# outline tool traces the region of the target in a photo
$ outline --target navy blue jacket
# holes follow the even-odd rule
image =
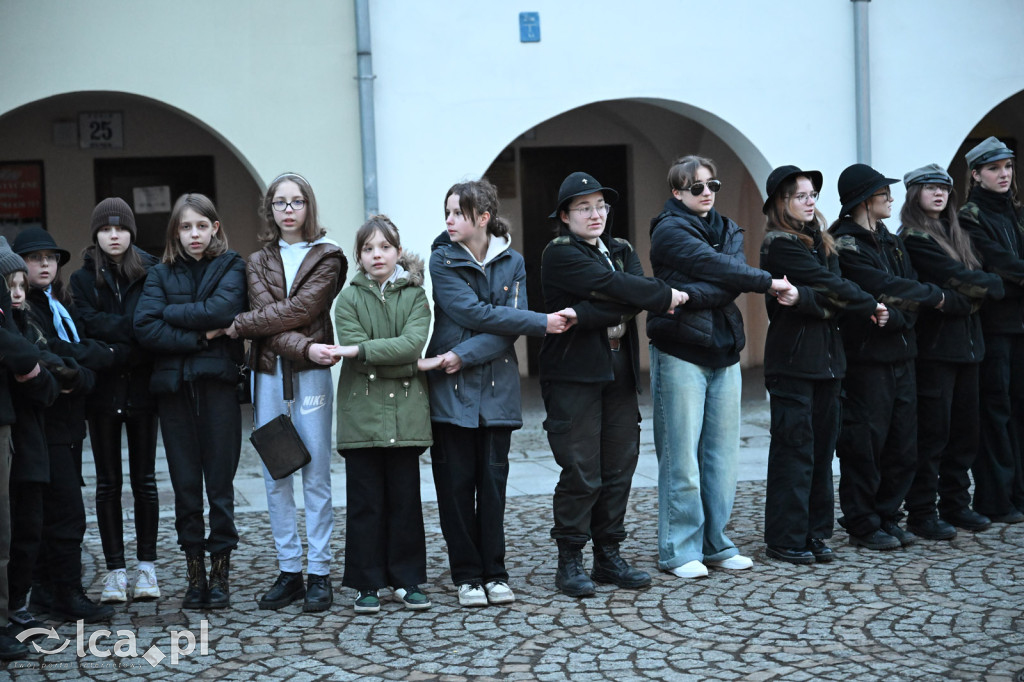
[[[740,352],[745,345],[742,316],[734,301],[741,292],[766,292],[771,286],[771,274],[746,264],[742,228],[713,209],[706,218],[701,218],[674,197],[665,202],[664,211],[651,221],[651,260],[654,276],[689,295],[689,300],[671,315],[652,312],[647,317],[647,332],[652,344],[661,351],[695,364],[711,367],[724,367],[738,362]]]
[[[227,251],[211,261],[204,271],[200,282],[195,282],[190,268],[181,259],[170,264],[161,263],[150,269],[135,315],[135,333],[140,343],[155,354],[151,386],[153,393],[167,393],[180,391],[183,383],[207,379],[231,383],[238,381],[243,358],[242,341],[222,335],[211,340],[206,340],[205,331],[229,327],[237,314],[245,310],[247,305],[245,263],[235,251]]]
[[[546,314],[528,311],[525,267],[522,255],[511,249],[507,239],[503,250],[481,267],[463,246],[451,242],[445,231],[433,242],[429,265],[434,303],[434,325],[426,356],[431,357],[452,351],[462,359],[462,369],[453,375],[437,369],[428,373],[432,421],[470,428],[483,427],[522,427],[519,367],[513,343],[519,335],[544,336],[546,328]],[[500,238],[491,237],[492,245]]]

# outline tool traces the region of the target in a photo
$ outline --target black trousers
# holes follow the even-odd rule
[[[979,451],[972,468],[975,485],[973,508],[983,515],[1004,515],[1012,512],[1014,508],[1024,511],[1024,414],[1024,335],[985,335],[986,353],[980,369],[981,434]]]
[[[613,352],[615,378],[612,382],[590,383],[543,381],[541,388],[547,414],[544,425],[555,460],[561,468],[553,499],[554,524],[550,537],[583,545],[591,538],[597,543],[621,543],[627,536],[624,519],[639,451],[639,412],[635,382],[632,378],[630,354],[624,345],[622,350]]]
[[[936,495],[939,513],[953,513],[967,508],[971,501],[969,489],[971,483],[968,472],[976,456],[979,433],[979,364],[967,364],[919,361],[917,366],[918,430],[918,456],[916,473],[905,500],[905,508],[910,518],[926,516],[936,513]]]
[[[509,470],[508,454],[511,442],[511,428],[467,428],[441,423],[434,423],[431,456],[441,527],[447,545],[452,581],[457,585],[468,583],[485,584],[492,581],[508,582],[508,574],[504,566],[505,551],[504,520],[507,481]]]
[[[241,417],[235,384],[209,380],[185,384],[178,393],[159,395],[159,418],[175,500],[176,529],[181,549],[204,548],[213,554],[237,547],[238,535],[234,521],[234,497],[233,480],[239,462],[241,443]],[[203,495],[204,482],[209,506],[209,538],[205,535]]]
[[[770,393],[771,431],[766,487],[764,540],[768,546],[802,550],[810,539],[826,539],[832,537],[834,521],[834,499],[832,460],[839,428],[839,407],[840,380],[811,380],[780,376],[766,377],[766,387]]]
[[[418,447],[345,449],[347,505],[345,561],[343,585],[359,590],[373,590],[388,586],[407,587],[426,582],[426,550],[420,491],[419,456],[426,448]]]
[[[86,526],[84,505],[82,493],[82,442],[71,444],[49,444],[48,449],[50,468],[50,481],[46,491],[43,506],[43,533],[34,573],[37,580],[41,582],[65,585],[79,585],[81,581],[81,548]]]
[[[5,627],[8,623],[9,590],[8,575],[8,569],[11,545],[11,509],[9,493],[10,476],[12,462],[11,439],[11,425],[2,425],[0,429],[0,627]]]
[[[10,610],[14,611],[24,606],[32,583],[43,532],[44,498],[49,484],[38,482],[18,482],[10,489],[12,531],[10,560],[7,568]]]
[[[839,496],[847,530],[853,535],[866,535],[878,530],[883,522],[894,522],[900,519],[900,508],[914,478],[917,462],[917,400],[914,362],[909,360],[891,364],[860,364],[849,367],[843,383],[842,425],[837,443],[837,453],[840,463]]]
[[[88,420],[92,449],[97,473],[96,508],[99,528],[107,569],[112,570],[126,567],[124,552],[122,497],[123,474],[122,470],[121,441],[122,425],[126,433],[129,456],[129,478],[134,500],[134,511],[138,561],[156,561],[156,550],[159,504],[155,473],[155,462],[157,439],[157,414],[150,412],[128,415],[105,412],[93,414]]]

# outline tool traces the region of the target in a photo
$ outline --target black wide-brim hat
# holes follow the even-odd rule
[[[809,170],[805,171],[794,165],[784,165],[775,169],[770,173],[766,182],[766,186],[767,198],[762,208],[762,213],[767,215],[769,206],[778,188],[787,180],[796,176],[805,176],[810,179],[815,190],[820,192],[823,182],[823,177],[821,172],[814,170]]]
[[[584,172],[574,172],[564,179],[559,190],[557,207],[548,217],[557,219],[559,213],[572,198],[602,191],[607,202],[612,203],[618,199],[618,192],[611,188],[602,186],[594,177]]]
[[[840,175],[838,181],[838,189],[842,205],[840,216],[847,216],[859,204],[870,198],[877,190],[900,182],[898,179],[884,177],[881,173],[867,165],[858,163],[847,167]]]
[[[30,227],[21,231],[15,239],[12,250],[19,255],[24,256],[30,253],[47,250],[54,251],[60,255],[60,266],[70,261],[70,252],[59,248],[50,233],[41,227]]]

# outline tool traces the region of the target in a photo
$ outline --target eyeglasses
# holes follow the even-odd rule
[[[871,198],[880,197],[884,197],[887,202],[892,202],[893,198],[890,191],[886,190],[885,192],[882,192],[871,195]]]
[[[934,193],[944,193],[948,194],[952,188],[946,185],[932,184],[925,184],[922,189],[927,192]]]
[[[819,196],[819,192],[815,191],[810,193],[804,193],[802,192],[794,195],[790,195],[790,198],[801,204],[808,204],[816,201]]]
[[[718,180],[710,180],[706,182],[696,182],[687,187],[681,189],[678,191],[689,191],[694,196],[698,196],[704,193],[705,185],[712,193],[716,193],[721,189],[722,183]]]
[[[271,203],[273,210],[277,212],[283,212],[290,207],[295,211],[299,211],[304,208],[307,202],[302,199],[295,199],[290,202],[282,200],[276,200]]]
[[[35,264],[43,264],[49,262],[60,263],[60,254],[49,252],[34,252],[25,256],[24,259]]]
[[[587,206],[582,206],[568,209],[571,212],[576,213],[579,217],[584,218],[589,217],[596,209],[597,215],[605,215],[610,211],[610,206],[606,204],[602,204],[595,207]]]

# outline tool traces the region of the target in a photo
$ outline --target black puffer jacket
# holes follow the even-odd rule
[[[49,460],[45,424],[45,411],[61,396],[58,381],[43,365],[63,364],[61,359],[46,351],[46,341],[36,327],[30,329],[25,310],[13,310],[13,316],[19,330],[26,339],[40,349],[41,370],[37,376],[26,382],[11,382],[11,392],[14,402],[17,420],[12,431],[12,448],[11,483],[48,483],[50,479]]]
[[[140,344],[151,351],[155,357],[150,389],[155,393],[178,392],[184,383],[205,379],[234,383],[239,380],[239,368],[243,361],[243,342],[222,335],[210,340],[206,340],[206,331],[226,328],[247,305],[245,263],[235,251],[228,251],[211,260],[203,271],[200,281],[196,282],[188,263],[180,259],[171,264],[161,263],[150,269],[135,314],[135,332]]]
[[[999,275],[1004,280],[1005,296],[1001,301],[991,301],[983,307],[981,314],[983,327],[986,333],[1005,334],[1024,334],[1024,212],[1013,205],[1010,193],[996,193],[975,185],[970,191],[967,202],[959,209],[958,216],[961,225],[971,236],[973,242],[981,257],[985,270]]]
[[[889,309],[889,320],[882,328],[865,319],[847,318],[839,321],[848,362],[891,363],[911,359],[917,356],[916,336],[913,325],[921,308],[935,308],[943,299],[944,291],[936,285],[919,281],[901,240],[879,221],[873,233],[850,218],[844,218],[829,229],[836,242],[842,276],[855,283]]]
[[[764,297],[770,324],[766,336],[764,372],[766,377],[781,376],[812,380],[843,378],[846,370],[846,358],[837,323],[838,318],[848,315],[868,321],[876,309],[876,301],[856,285],[840,276],[838,257],[834,254],[826,255],[820,231],[808,226],[803,234],[813,241],[809,248],[795,234],[769,229],[762,244],[760,266],[777,278],[785,277],[800,290],[797,305],[789,307],[781,306],[774,297]]]
[[[117,269],[103,268],[101,272],[105,285],[97,285],[95,271],[96,264],[93,247],[84,254],[83,266],[70,276],[70,282],[76,309],[89,337],[122,346],[127,350],[126,357],[114,367],[98,374],[96,390],[89,406],[90,411],[121,413],[149,411],[156,407],[149,389],[152,361],[152,355],[138,344],[134,331],[134,313],[145,282],[145,275],[129,282]],[[138,254],[147,270],[158,263],[156,258],[132,246]]]
[[[946,292],[946,300],[941,311],[930,309],[922,310],[916,324],[919,360],[954,363],[978,363],[983,359],[985,348],[979,311],[986,299],[999,300],[1005,293],[1000,276],[980,270],[972,270],[953,257],[928,233],[920,229],[901,227],[900,235],[920,280],[942,287]],[[948,235],[949,223],[944,224]]]
[[[725,367],[738,361],[740,352],[745,345],[742,316],[734,301],[741,292],[766,292],[771,286],[771,274],[747,265],[744,252],[743,231],[737,224],[712,209],[706,218],[699,217],[677,199],[671,197],[665,204],[663,212],[651,220],[651,260],[655,276],[689,295],[689,300],[672,314],[651,312],[647,319],[647,333],[653,345],[662,351],[686,361],[708,367]]]
[[[546,245],[542,258],[542,285],[546,311],[556,312],[567,307],[575,308],[578,322],[565,333],[544,336],[539,358],[541,380],[567,381],[589,383],[614,381],[613,360],[607,334],[607,327],[625,323],[635,379],[639,375],[638,346],[640,341],[634,316],[641,310],[666,311],[672,300],[672,288],[660,280],[643,276],[642,265],[628,241],[614,238],[608,246],[614,269],[609,268],[607,260],[597,246],[590,244],[563,228],[561,235]]]

